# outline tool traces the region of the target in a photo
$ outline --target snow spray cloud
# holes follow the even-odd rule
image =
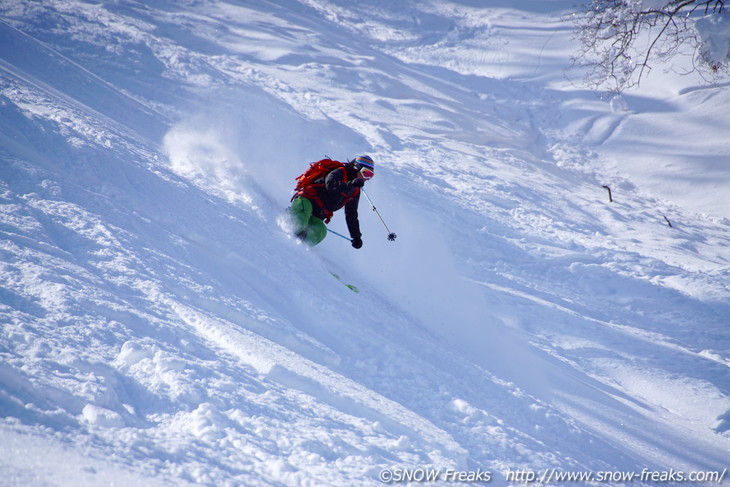
[[[173,171],[205,190],[223,197],[231,203],[241,202],[249,206],[254,206],[253,199],[245,189],[242,181],[245,173],[245,166],[236,153],[225,141],[225,134],[220,127],[207,125],[204,120],[195,119],[175,125],[164,137],[163,144]]]
[[[330,119],[313,120],[297,112],[286,103],[255,88],[240,88],[231,93],[210,95],[207,108],[173,127],[164,138],[164,144],[173,171],[208,191],[221,195],[232,202],[242,202],[258,211],[268,207],[263,213],[268,216],[286,206],[294,185],[294,178],[304,170],[309,163],[326,156],[343,159],[368,151],[369,145],[353,130]]]

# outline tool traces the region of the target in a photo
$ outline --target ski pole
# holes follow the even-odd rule
[[[382,222],[388,233],[387,237],[389,241],[393,241],[395,240],[397,236],[396,234],[391,232],[380,214],[377,210],[372,201],[369,197],[367,193],[365,191],[363,187],[361,190],[364,195],[365,193],[365,195],[373,210],[378,216],[381,222]]]
[[[353,241],[349,238],[329,228],[327,228],[328,231],[342,238],[351,242]]]

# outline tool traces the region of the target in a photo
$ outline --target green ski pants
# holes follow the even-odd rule
[[[325,223],[319,218],[312,215],[313,209],[312,202],[308,199],[298,195],[292,202],[290,210],[291,215],[294,226],[294,234],[310,246],[314,246],[321,242],[327,235],[327,229]]]

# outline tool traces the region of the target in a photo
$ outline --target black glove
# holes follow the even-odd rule
[[[351,240],[352,247],[356,248],[354,249],[359,249],[362,247],[363,243],[361,237],[356,237]]]
[[[352,185],[355,187],[363,187],[364,183],[364,179],[358,178],[357,178],[352,181]]]

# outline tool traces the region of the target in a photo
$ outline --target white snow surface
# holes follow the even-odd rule
[[[526,485],[514,472],[723,472],[730,460],[730,90],[666,69],[654,69],[642,86],[609,103],[579,85],[570,71],[571,25],[562,20],[572,1],[377,0],[182,0],[126,1],[45,0],[41,2],[0,1],[0,483],[4,486],[371,486],[405,472],[439,471],[438,484],[450,483],[444,472],[488,472],[491,486]],[[363,154],[374,157],[377,175],[365,188],[397,241],[393,241],[364,198],[359,208],[365,246],[358,251],[334,234],[310,250],[287,235],[284,214],[296,175],[325,154],[341,160]],[[613,477],[602,485],[658,485],[644,477],[625,482]],[[330,228],[345,233],[344,217],[337,213]],[[541,476],[543,486],[567,484]]]

